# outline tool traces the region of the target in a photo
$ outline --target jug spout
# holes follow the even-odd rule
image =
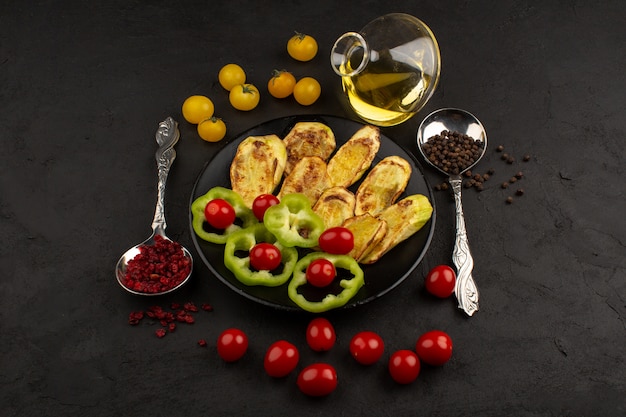
[[[335,73],[343,77],[350,77],[360,73],[370,63],[372,52],[364,38],[360,33],[354,32],[346,32],[337,39],[332,48],[331,53],[331,65]]]

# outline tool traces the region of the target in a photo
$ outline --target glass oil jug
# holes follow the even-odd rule
[[[391,126],[399,124],[414,116],[427,102],[433,94],[439,81],[441,62],[439,47],[436,38],[428,26],[416,17],[401,13],[392,13],[374,19],[358,32],[346,32],[338,38],[331,51],[331,64],[335,72],[341,76],[343,90],[350,106],[359,117],[368,123],[380,126]]]

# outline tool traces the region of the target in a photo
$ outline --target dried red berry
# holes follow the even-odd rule
[[[166,334],[166,330],[162,328],[155,330],[156,337],[157,336],[159,338],[163,338]]]
[[[198,345],[202,347],[206,347],[207,345],[207,344],[206,340],[202,339],[201,339],[199,340],[198,341]]]
[[[205,303],[200,307],[205,311],[210,312],[214,311],[213,310],[213,306],[209,304]]]
[[[184,310],[191,312],[195,312],[199,311],[196,305],[192,302],[188,302],[184,304]]]
[[[138,292],[151,293],[155,293],[169,290],[179,285],[187,276],[191,270],[191,265],[189,261],[185,256],[181,244],[166,239],[159,235],[155,235],[155,244],[151,245],[144,245],[140,247],[140,253],[128,262],[127,268],[123,283],[128,288]]]

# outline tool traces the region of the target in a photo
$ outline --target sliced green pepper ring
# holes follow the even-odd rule
[[[235,276],[239,281],[246,285],[253,286],[265,286],[272,287],[279,286],[288,281],[298,260],[298,253],[295,248],[282,246],[261,222],[250,227],[231,233],[227,238],[224,250],[224,264]],[[239,253],[243,252],[247,254],[256,244],[261,242],[265,242],[273,244],[281,251],[281,266],[274,271],[260,270],[258,271],[251,268],[249,256],[238,256]]]
[[[343,306],[357,293],[364,284],[364,272],[356,261],[351,257],[347,255],[338,255],[321,252],[313,252],[301,258],[295,266],[293,273],[293,277],[289,283],[288,288],[288,292],[289,298],[297,305],[308,312],[319,313]],[[309,264],[313,261],[320,258],[324,258],[332,262],[336,269],[344,269],[350,272],[354,276],[350,279],[342,279],[339,284],[343,289],[338,295],[328,293],[321,301],[311,301],[306,299],[303,295],[298,292],[298,288],[307,284],[306,271]]]
[[[205,195],[199,197],[191,203],[192,219],[192,226],[197,236],[206,241],[218,244],[224,244],[228,236],[234,232],[250,226],[258,222],[251,209],[246,206],[241,196],[235,192],[225,187],[214,187],[208,191]],[[206,220],[204,212],[206,205],[211,201],[218,198],[227,201],[234,208],[236,216],[243,222],[241,226],[234,223],[224,230],[219,232],[215,231],[207,231],[204,226],[209,224]]]
[[[306,248],[312,248],[318,245],[318,240],[321,234],[325,229],[324,221],[313,210],[309,199],[305,195],[297,193],[284,195],[279,204],[270,207],[265,211],[263,222],[271,233],[275,235],[277,239],[282,245],[292,247],[296,246]]]

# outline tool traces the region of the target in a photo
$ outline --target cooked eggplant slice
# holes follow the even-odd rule
[[[348,187],[358,181],[370,166],[380,147],[380,129],[374,126],[366,125],[360,129],[345,143],[341,146],[328,162],[328,172],[334,186],[339,186]]]
[[[334,151],[336,147],[336,142],[334,134],[330,127],[320,122],[298,122],[294,126],[283,140],[287,150],[287,163],[285,169],[285,174],[289,174],[300,160],[305,157],[312,156],[319,156],[323,161],[328,162],[330,156]]]
[[[373,249],[379,245],[389,232],[388,227],[385,221],[366,213],[362,215],[349,218],[341,225],[347,228],[353,233],[354,239],[354,247],[348,255],[352,257],[359,262],[370,253]]]
[[[239,145],[230,167],[231,188],[241,196],[248,207],[251,207],[254,200],[260,194],[272,193],[281,181],[287,158],[286,148],[282,140],[277,135],[267,135],[265,136],[251,136],[243,140]]]
[[[374,215],[396,202],[396,201],[404,191],[409,181],[412,170],[410,164],[404,159],[398,156],[389,156],[380,161],[367,175],[357,190],[356,195],[355,215],[367,213]]]
[[[375,262],[399,243],[407,239],[422,228],[430,219],[432,215],[433,208],[430,202],[426,196],[420,194],[416,194],[407,197],[387,208],[378,214],[375,218],[386,221],[388,228],[388,232],[384,239],[364,257],[360,261],[365,264],[370,264]]]
[[[322,192],[331,186],[330,179],[327,173],[327,167],[326,162],[319,157],[315,156],[303,157],[294,167],[290,174],[286,176],[281,187],[278,197],[280,199],[285,195],[293,193],[298,193],[306,195],[309,199],[312,207],[316,203]]]
[[[347,219],[354,216],[355,198],[354,194],[344,187],[336,186],[324,190],[313,207],[313,210],[324,220],[326,228],[339,226]]]

